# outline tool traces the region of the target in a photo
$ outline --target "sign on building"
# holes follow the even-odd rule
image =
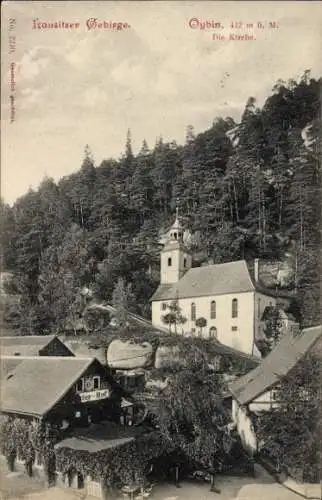
[[[82,403],[87,402],[100,400],[105,399],[109,397],[110,393],[109,389],[105,389],[103,390],[99,390],[79,393],[80,398]]]

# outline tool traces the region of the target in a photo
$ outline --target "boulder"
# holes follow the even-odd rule
[[[180,347],[176,345],[170,346],[163,345],[158,347],[156,351],[155,358],[155,369],[170,369],[174,367],[181,366],[185,366],[185,361],[184,357],[181,352]]]
[[[145,367],[151,364],[153,353],[153,346],[148,342],[138,343],[133,340],[126,340],[115,339],[110,344],[107,351],[107,362],[109,366],[118,369],[125,369],[125,370]]]

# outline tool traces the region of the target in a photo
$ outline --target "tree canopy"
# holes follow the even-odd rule
[[[248,99],[239,124],[230,117],[217,117],[209,129],[198,134],[189,125],[185,145],[180,145],[159,138],[152,149],[144,142],[138,154],[133,153],[130,130],[127,135],[124,154],[119,160],[105,159],[97,166],[89,147],[85,147],[84,158],[79,170],[56,183],[46,177],[37,190],[30,190],[10,207],[2,202],[3,268],[15,272],[21,298],[21,328],[30,331],[50,331],[60,328],[71,316],[82,313],[77,304],[80,287],[87,286],[101,300],[112,301],[113,291],[119,279],[131,284],[136,313],[149,317],[151,312],[149,300],[159,281],[159,238],[172,221],[175,207],[179,198],[181,216],[195,237],[192,242],[193,260],[199,265],[210,260],[216,263],[254,257],[278,259],[291,255],[294,266],[294,278],[290,286],[296,290],[301,304],[303,326],[319,322],[319,266],[321,175],[319,156],[321,148],[320,87],[322,81],[311,78],[308,71],[297,81],[277,82],[261,109],[252,96]],[[65,297],[56,302],[53,298],[64,291]]]

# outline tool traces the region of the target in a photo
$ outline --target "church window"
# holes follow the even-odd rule
[[[214,326],[212,326],[209,330],[209,337],[212,338],[217,338],[217,328]]]
[[[238,301],[235,297],[232,301],[232,318],[237,318],[238,316]]]
[[[216,319],[216,301],[211,301],[210,308],[210,318],[212,319]]]
[[[172,260],[170,256],[168,259],[168,266],[172,266]]]
[[[185,257],[183,263],[185,269],[187,266],[187,260]]]
[[[194,321],[196,320],[196,305],[195,303],[191,303],[191,320]]]
[[[177,240],[177,233],[175,231],[174,235],[174,239]]]

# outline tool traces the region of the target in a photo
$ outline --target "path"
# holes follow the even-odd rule
[[[180,484],[180,489],[170,484],[159,484],[154,487],[150,500],[302,500],[300,496],[288,490],[284,487],[276,482],[260,465],[256,464],[255,469],[256,477],[254,478],[244,476],[238,477],[221,476],[217,478],[216,485],[221,491],[220,494],[210,492],[209,484],[201,484],[185,481]],[[10,473],[2,470],[0,477],[1,500],[79,500],[85,497],[78,492],[70,489],[64,490],[56,488],[45,489],[42,484],[34,479],[28,477],[22,473]],[[123,496],[121,498],[117,500],[123,500]]]

